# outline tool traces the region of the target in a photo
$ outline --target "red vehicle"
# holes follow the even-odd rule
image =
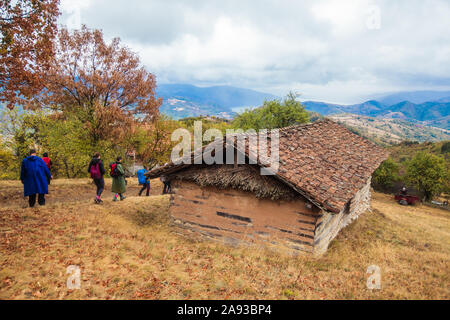
[[[416,203],[420,201],[419,197],[410,195],[405,195],[397,194],[396,196],[395,194],[395,199],[399,204],[404,205],[413,205]]]

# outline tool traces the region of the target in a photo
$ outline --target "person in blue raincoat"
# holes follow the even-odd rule
[[[144,165],[143,168],[143,169],[138,170],[137,173],[138,181],[139,185],[142,185],[142,189],[139,192],[139,196],[141,196],[143,191],[146,190],[146,196],[149,196],[150,192],[150,183],[149,179],[144,175],[148,172],[148,167]]]
[[[36,199],[36,195],[38,195],[38,202],[40,206],[45,205],[45,194],[48,194],[48,182],[52,177],[48,168],[45,162],[41,158],[36,156],[36,150],[30,150],[29,156],[23,160],[21,167],[21,172],[20,179],[24,186],[24,196],[29,196],[29,206],[32,207],[35,205]]]

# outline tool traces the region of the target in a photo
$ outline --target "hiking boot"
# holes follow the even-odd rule
[[[122,201],[127,198],[124,196],[120,198],[120,201]]]
[[[117,198],[113,198],[114,203],[115,202],[118,201]]]

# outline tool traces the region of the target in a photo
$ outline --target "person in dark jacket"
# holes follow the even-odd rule
[[[104,190],[105,185],[104,178],[105,171],[103,162],[100,158],[100,153],[96,152],[93,157],[89,164],[88,168],[88,172],[89,172],[93,181],[97,188],[96,194],[95,203],[99,204],[103,202],[101,199],[101,195]]]
[[[36,156],[36,151],[32,149],[29,153],[29,156],[22,161],[20,179],[24,186],[24,196],[29,196],[29,206],[34,207],[36,200],[36,194],[38,194],[38,202],[40,206],[45,205],[45,194],[48,194],[48,184],[47,180],[50,180],[52,177],[48,168],[45,162],[41,158]]]
[[[121,160],[122,162],[122,156],[118,156],[115,163],[113,165],[115,164],[117,175],[113,176],[112,188],[112,192],[115,194],[113,200],[113,201],[117,201],[117,198],[120,196],[121,201],[125,199],[126,197],[122,194],[126,192],[126,190],[125,171],[122,165]]]
[[[160,181],[163,182],[164,186],[163,190],[163,194],[171,193],[171,182],[169,177],[165,175],[161,175],[160,177]]]
[[[142,185],[142,188],[139,192],[139,196],[141,196],[142,192],[146,189],[146,196],[149,196],[150,192],[150,183],[149,179],[144,175],[148,172],[148,170],[147,166],[143,166],[143,169],[138,170],[137,173],[138,181],[139,185]]]
[[[47,152],[43,153],[43,155],[42,160],[44,161],[48,168],[51,174],[51,167],[53,163],[52,162],[50,158],[49,157]],[[50,179],[47,180],[48,184],[50,184]]]

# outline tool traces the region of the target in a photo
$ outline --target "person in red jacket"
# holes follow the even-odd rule
[[[51,160],[48,156],[48,154],[46,151],[44,154],[43,152],[43,156],[42,159],[45,163],[50,172],[51,172],[52,161]],[[50,184],[50,180],[48,177],[47,180],[48,184]]]

